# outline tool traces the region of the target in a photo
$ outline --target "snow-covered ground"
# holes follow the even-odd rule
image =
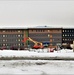
[[[12,75],[16,74],[20,75],[19,74],[29,75],[27,74],[32,75],[37,75],[35,74],[41,75],[45,75],[56,74],[60,74],[58,75],[63,74],[74,74],[74,61],[64,61],[58,60],[60,61],[56,60],[8,60],[10,61],[6,60],[1,60],[0,63],[0,74],[6,74],[4,75],[10,74],[10,75],[14,74]]]
[[[47,75],[52,74],[74,74],[74,61],[72,60],[0,60],[0,74],[20,74],[29,75],[27,74],[31,75],[35,75],[36,74],[41,75],[45,75],[49,74]],[[38,57],[40,58],[42,57],[44,58],[49,57],[47,58],[54,57],[61,57],[72,58],[70,57],[74,58],[74,54],[73,50],[63,49],[58,51],[50,52],[49,49],[44,49],[44,51],[40,50],[33,51],[35,50],[27,51],[29,50],[25,51],[23,50],[21,51],[17,50],[19,51],[13,50],[0,50],[0,58],[3,57],[1,58],[6,57],[36,57],[34,58]]]
[[[58,59],[56,58],[60,59],[64,58],[63,59],[67,58],[70,59],[74,59],[74,54],[73,50],[63,49],[58,51],[50,52],[49,49],[45,49],[43,50],[35,50],[37,51],[31,50],[32,51],[25,50],[19,51],[21,50],[0,50],[0,58],[1,58],[5,57],[3,58],[11,57],[16,57],[29,58],[35,58],[33,59],[37,58],[41,58],[44,59],[42,58],[49,59],[53,59],[51,58]]]

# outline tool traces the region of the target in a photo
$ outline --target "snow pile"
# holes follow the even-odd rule
[[[69,60],[65,61],[67,60],[22,60],[18,59],[20,60],[0,60],[0,74],[6,74],[4,75],[8,74],[12,75],[10,74],[19,74],[30,75],[34,75],[32,74],[37,75],[35,74],[42,75],[57,74],[74,74],[74,61]],[[50,52],[49,53],[47,49],[43,49],[45,50],[43,51],[40,50],[40,53],[38,49],[35,53],[33,50],[29,51],[28,50],[26,51],[22,50],[24,51],[20,51],[18,50],[19,51],[13,50],[0,50],[0,58],[3,57],[1,58],[6,57],[22,57],[27,58],[25,57],[30,58],[34,58],[32,59],[37,58],[39,58],[37,59],[42,58],[40,59],[45,58],[43,59],[48,58],[52,58],[50,59],[57,58],[63,58],[63,59],[67,58],[69,59],[74,58],[74,55],[73,50],[69,50],[65,49],[64,51],[64,49],[59,51]]]
[[[7,57],[19,57],[28,58],[31,59],[29,58],[37,59],[35,58],[40,59],[38,58],[43,59],[74,59],[74,55],[73,50],[69,50],[65,49],[66,50],[63,49],[58,51],[50,52],[43,52],[47,50],[46,48],[45,50],[41,52],[37,51],[39,52],[35,51],[37,52],[31,51],[27,51],[29,50],[25,51],[25,50],[21,51],[17,50],[19,51],[13,50],[1,50],[0,53],[0,58]]]

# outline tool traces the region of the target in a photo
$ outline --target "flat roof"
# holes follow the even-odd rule
[[[30,29],[63,29],[61,28],[27,28]]]
[[[61,27],[57,27],[45,26],[38,26],[36,27],[30,27],[32,28],[29,27],[28,29],[63,29]]]
[[[74,29],[74,28],[61,28],[64,29]]]
[[[27,29],[29,28],[23,27],[0,27],[0,29]]]
[[[41,26],[29,27],[21,27],[23,26],[20,27],[16,26],[18,27],[14,27],[10,26],[12,27],[0,27],[0,29],[74,29],[74,27],[58,27],[46,26]]]

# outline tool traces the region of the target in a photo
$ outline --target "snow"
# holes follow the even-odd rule
[[[35,74],[41,75],[54,74],[74,74],[74,61],[59,61],[61,60],[57,61],[59,60],[54,61],[50,60],[52,61],[46,60],[17,60],[13,61],[15,60],[6,61],[2,60],[1,62],[0,60],[0,74],[27,74],[25,75],[30,74],[28,75]]]
[[[18,74],[31,75],[36,74],[40,75],[59,74],[74,74],[74,61],[72,60],[39,60],[41,59],[35,60],[31,60],[31,59],[29,60],[25,59],[27,60],[22,60],[18,59],[20,60],[16,60],[12,59],[14,60],[0,60],[0,74]],[[73,50],[64,49],[57,51],[52,52],[48,51],[51,49],[36,50],[36,51],[31,49],[30,51],[26,50],[21,50],[23,51],[17,50],[0,50],[0,58],[3,57],[32,57],[39,58],[43,57],[44,58],[49,57],[47,58],[54,57],[61,57],[59,58],[63,57],[62,58],[64,57],[69,58],[73,57],[74,59],[74,55]]]
[[[18,57],[31,58],[51,58],[49,59],[54,58],[64,58],[62,59],[67,58],[69,58],[74,59],[74,54],[73,50],[64,49],[57,51],[52,52],[48,51],[51,49],[46,49],[42,50],[41,49],[37,50],[36,51],[34,50],[29,50],[31,51],[27,50],[21,50],[23,51],[17,50],[0,50],[0,58],[3,57]]]

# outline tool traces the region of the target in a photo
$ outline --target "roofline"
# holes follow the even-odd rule
[[[0,27],[0,29],[74,29],[74,28],[66,27],[37,27],[39,28],[33,27]]]
[[[25,28],[23,27],[24,28],[19,27],[4,27],[0,28],[1,29],[27,29],[29,28]]]
[[[27,28],[30,29],[63,29],[61,28]]]
[[[64,29],[74,29],[74,28],[61,28]]]

